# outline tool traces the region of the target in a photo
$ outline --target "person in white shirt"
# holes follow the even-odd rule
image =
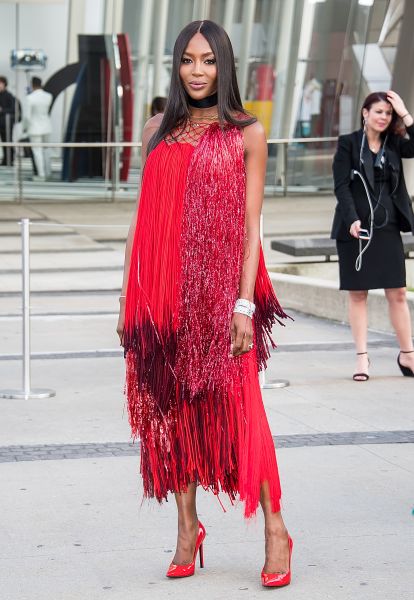
[[[51,94],[43,90],[41,84],[41,79],[37,77],[33,77],[31,81],[32,91],[27,97],[26,102],[26,108],[24,120],[24,128],[28,135],[31,142],[48,142],[52,129],[51,120],[49,116],[49,111],[53,98]],[[32,151],[39,179],[47,179],[51,174],[50,148],[33,147]]]

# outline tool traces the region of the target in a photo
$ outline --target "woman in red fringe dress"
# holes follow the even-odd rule
[[[142,153],[144,168],[139,205],[128,234],[118,330],[126,356],[126,390],[132,435],[141,439],[141,469],[145,496],[162,501],[173,491],[178,509],[177,549],[166,576],[177,577],[192,576],[198,552],[202,567],[205,530],[196,513],[196,490],[199,485],[217,495],[224,491],[232,502],[238,495],[244,503],[246,518],[254,515],[260,501],[265,517],[265,564],[261,576],[263,585],[277,587],[289,584],[292,545],[280,513],[280,486],[273,440],[263,406],[257,372],[266,365],[272,325],[286,315],[280,307],[267,274],[260,244],[259,229],[268,148],[262,126],[243,110],[237,84],[232,46],[224,29],[210,21],[196,21],[185,27],[178,37],[174,49],[171,87],[165,113],[151,118],[144,127]]]

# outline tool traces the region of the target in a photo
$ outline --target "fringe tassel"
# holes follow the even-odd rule
[[[262,402],[254,354],[243,358],[242,365],[244,373],[240,375],[240,382],[247,380],[247,385],[239,384],[225,394],[207,394],[202,401],[189,402],[183,398],[177,385],[175,396],[178,400],[165,415],[161,413],[152,395],[140,393],[129,405],[131,426],[141,442],[141,471],[145,497],[154,497],[160,502],[166,500],[169,492],[185,492],[191,482],[195,482],[218,496],[221,492],[226,494],[233,504],[238,494],[244,505],[245,518],[255,515],[260,499],[260,488],[264,480],[268,482],[274,512],[280,510],[280,487],[273,441]],[[133,399],[136,392],[135,368],[136,361],[132,351],[127,356],[127,388],[129,398]]]
[[[183,210],[180,252],[182,262],[178,302],[178,337],[176,371],[179,379],[188,391],[190,398],[230,386],[237,375],[238,360],[230,357],[230,323],[233,309],[237,296],[242,264],[245,215],[245,177],[243,135],[237,127],[227,127],[222,130],[218,124],[212,124],[203,136],[195,150],[189,168]]]
[[[140,410],[135,406],[141,402],[140,394],[150,398],[152,403],[156,402],[156,410],[166,415],[175,398],[176,377],[174,370],[177,345],[176,331],[178,282],[181,263],[179,249],[183,199],[185,190],[188,167],[193,151],[192,146],[176,144],[169,146],[163,141],[148,157],[145,169],[134,241],[131,253],[126,303],[123,343],[127,362],[127,394],[133,434],[135,437],[140,417]]]
[[[144,496],[154,497],[160,502],[165,499],[170,491],[185,491],[190,483],[196,482],[216,494],[223,490],[234,502],[238,489],[238,445],[239,433],[238,428],[237,405],[227,394],[219,398],[213,394],[207,395],[202,402],[189,402],[183,398],[178,388],[174,390],[176,400],[170,407],[168,412],[163,414],[151,394],[137,392],[136,362],[134,354],[131,350],[127,355],[127,390],[129,401],[129,417],[134,435],[139,436],[141,443],[141,469],[144,485]]]
[[[279,303],[265,265],[264,257],[262,248],[260,248],[260,254],[255,288],[254,301],[256,308],[254,318],[254,325],[256,352],[258,371],[265,369],[267,365],[267,360],[270,358],[269,345],[275,350],[276,345],[271,335],[272,329],[276,322],[282,326],[286,325],[280,320],[288,318],[294,320],[287,314],[286,314]]]

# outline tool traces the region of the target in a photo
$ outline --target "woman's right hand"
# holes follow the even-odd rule
[[[125,298],[120,298],[120,302],[119,315],[116,331],[118,335],[120,342],[121,347],[123,344],[124,323],[125,321]]]
[[[361,221],[359,220],[355,221],[354,221],[350,227],[349,231],[351,235],[352,236],[356,238],[360,237],[359,236],[359,233],[361,229]]]

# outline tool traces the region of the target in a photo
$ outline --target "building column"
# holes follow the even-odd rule
[[[235,0],[226,0],[225,7],[224,19],[223,23],[223,27],[231,39],[231,31],[234,19],[235,4]]]
[[[280,36],[276,56],[275,68],[276,72],[276,89],[274,97],[275,106],[272,117],[271,137],[278,138],[288,138],[292,136],[291,125],[294,113],[293,108],[295,93],[300,41],[302,28],[304,5],[304,0],[286,0],[283,4],[280,29]],[[276,181],[286,180],[288,170],[282,146],[278,146],[276,165]]]
[[[67,39],[66,60],[66,64],[70,64],[78,62],[79,58],[78,47],[78,35],[84,33],[85,23],[86,0],[70,0],[68,7],[68,20]],[[74,89],[66,89],[63,98],[62,123],[62,134],[65,130],[74,92]]]
[[[242,101],[246,100],[246,95],[248,79],[249,61],[251,42],[254,20],[256,5],[256,0],[245,0],[243,7],[242,21],[241,43],[238,70],[238,80],[240,93]]]
[[[295,7],[294,0],[283,1],[281,9],[279,30],[280,34],[275,55],[275,60],[274,67],[276,75],[276,86],[273,100],[275,105],[272,116],[271,137],[276,138],[284,137],[288,120],[284,119],[284,109],[289,99],[289,95],[288,90],[290,69],[295,68],[297,57],[297,48],[292,48]],[[292,55],[295,60],[290,60]]]
[[[85,18],[85,7],[86,3],[85,0],[70,0],[69,5],[68,30],[67,39],[67,65],[78,61],[78,34],[83,33],[84,32]]]
[[[414,2],[405,2],[404,11],[400,26],[400,34],[394,66],[394,70],[392,84],[392,89],[396,91],[403,99],[410,113],[414,115],[414,80],[412,76],[412,66],[414,63],[414,38],[413,34],[414,12]],[[404,172],[409,193],[414,196],[414,167],[413,160],[408,159],[403,161],[404,165]]]
[[[168,20],[169,0],[159,0],[159,3],[157,13],[157,28],[155,32],[156,40],[155,38],[154,59],[154,75],[152,95],[153,98],[157,96],[164,96],[165,92],[161,86],[163,63],[166,41],[167,24]]]
[[[141,5],[140,22],[136,25],[139,27],[138,46],[138,53],[137,62],[134,75],[135,80],[134,93],[134,115],[133,140],[141,140],[146,108],[148,66],[150,45],[152,32],[152,20],[154,4],[154,0],[144,0]]]
[[[193,5],[193,14],[192,21],[199,20],[209,19],[210,10],[210,6],[211,0],[193,0],[194,4]]]
[[[123,16],[124,0],[105,0],[104,23],[104,33],[108,34],[117,33],[115,34],[122,33],[122,20]]]

